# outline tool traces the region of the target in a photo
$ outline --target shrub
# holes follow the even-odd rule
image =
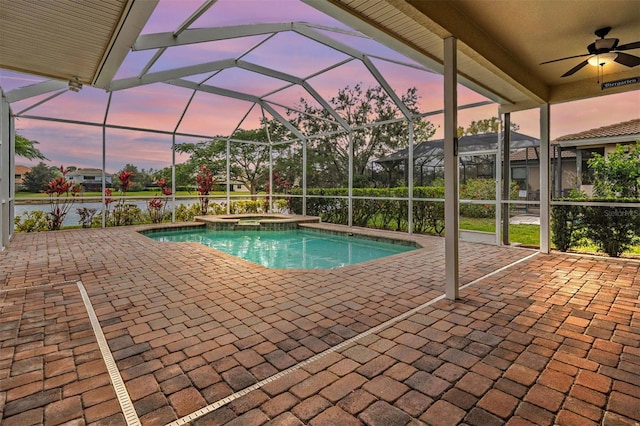
[[[610,256],[614,257],[618,257],[626,250],[639,240],[640,230],[640,210],[634,208],[609,206],[605,207],[591,206],[584,207],[585,236],[591,240],[603,251]]]
[[[581,216],[581,206],[567,205],[554,205],[551,210],[551,220],[552,242],[559,251],[566,252],[575,244],[577,240],[576,236],[577,232],[580,228]]]
[[[77,212],[79,216],[79,222],[82,226],[82,228],[87,228],[92,227],[93,219],[97,212],[97,208],[89,208],[83,207],[81,208],[77,208]]]
[[[44,212],[39,210],[28,212],[22,215],[14,217],[15,232],[36,232],[45,231],[49,229],[49,222],[47,216]]]
[[[399,198],[408,198],[408,187],[378,189],[368,188],[353,188],[353,197],[372,197],[368,199],[362,199],[354,198],[353,203],[353,226],[374,227],[399,231],[408,229],[408,201]],[[348,199],[342,197],[348,196],[348,188],[314,188],[306,190],[309,196],[322,196],[318,198],[308,198],[307,203],[307,214],[320,217],[326,222],[341,224],[348,224]],[[421,233],[434,233],[440,235],[444,230],[444,202],[419,201],[415,200],[413,204],[414,224],[414,232]],[[414,192],[415,198],[444,198],[444,187],[415,187]],[[302,214],[302,199],[297,197],[291,199],[291,212],[298,214]],[[302,193],[298,188],[293,193]],[[381,199],[382,197],[393,198],[399,199]]]
[[[264,200],[242,200],[231,202],[230,206],[230,210],[231,214],[254,214],[267,212],[269,206],[268,201],[263,199]]]
[[[71,208],[75,199],[81,192],[81,185],[72,185],[66,178],[67,173],[71,170],[62,166],[59,168],[61,175],[49,181],[45,192],[48,194],[51,208],[48,214],[48,226],[50,230],[59,230],[65,217]]]

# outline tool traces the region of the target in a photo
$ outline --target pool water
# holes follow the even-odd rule
[[[346,235],[342,236],[302,229],[282,231],[218,231],[203,229],[193,230],[168,230],[145,233],[146,236],[158,241],[177,242],[196,242],[269,268],[296,269],[331,269],[359,263],[413,250],[413,246],[376,241]]]

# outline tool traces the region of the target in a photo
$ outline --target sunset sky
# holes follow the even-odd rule
[[[262,41],[261,46],[244,56],[243,60],[301,77],[307,77],[324,68],[344,60],[348,56],[287,31],[269,39],[265,36],[246,37],[241,39],[170,48],[149,72],[237,57]],[[192,93],[186,89],[160,83],[113,93],[107,123],[117,125],[173,131]],[[19,134],[39,142],[38,148],[49,158],[49,164],[101,168],[102,128],[22,118],[15,122]],[[347,29],[344,25],[295,0],[220,0],[190,28],[266,22],[272,23],[301,21]],[[557,137],[640,117],[640,90],[623,94],[552,106],[551,138]],[[248,115],[241,127],[247,129],[256,128],[262,111],[246,102],[212,95],[197,93],[178,128],[179,132],[201,135],[228,135]],[[143,169],[167,167],[171,164],[171,136],[147,132],[107,129],[107,172],[113,173],[129,162]],[[101,123],[104,119],[108,95],[104,90],[85,87],[79,93],[67,92],[24,113],[28,115]],[[442,110],[443,85],[441,76],[375,59],[374,63],[397,92],[402,93],[414,86],[419,90],[421,112]],[[360,83],[365,87],[378,85],[360,62],[353,61],[308,80],[325,99],[337,95],[338,89]],[[239,90],[261,96],[283,86],[283,82],[242,70],[233,69],[221,72],[206,83],[233,90]],[[162,0],[144,30],[143,34],[172,31],[200,5],[201,1],[181,0]],[[344,34],[331,34],[332,38],[368,53],[397,60],[411,61],[373,41]],[[130,52],[115,79],[136,76],[155,51]],[[519,124],[521,133],[539,137],[539,117],[537,109],[512,114],[512,121]],[[0,86],[5,92],[44,80],[36,77],[0,70]],[[464,127],[472,121],[498,115],[497,105],[491,105],[459,112],[459,124]],[[293,106],[300,97],[312,98],[302,87],[296,86],[266,98],[275,102]],[[485,100],[482,96],[462,87],[459,91],[459,105]],[[42,96],[11,104],[14,113],[19,113],[51,95]],[[436,138],[442,137],[442,116],[436,115],[428,118],[439,127]],[[204,139],[178,136],[176,142],[193,142]],[[15,163],[29,165],[36,163],[18,157]],[[185,79],[199,82],[208,76],[193,76]],[[285,109],[277,108],[282,115]]]

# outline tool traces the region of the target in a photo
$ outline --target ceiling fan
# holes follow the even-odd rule
[[[562,75],[561,77],[571,76],[588,64],[596,66],[603,66],[614,61],[628,67],[634,67],[640,64],[640,57],[621,52],[623,51],[640,48],[640,41],[619,45],[619,39],[615,38],[605,38],[610,31],[612,27],[605,27],[595,31],[595,35],[600,38],[587,46],[588,53],[547,61],[540,64],[541,65],[581,57],[589,57]]]

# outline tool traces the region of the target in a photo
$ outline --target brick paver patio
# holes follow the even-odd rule
[[[16,235],[0,257],[0,418],[2,425],[48,424],[140,424],[321,425],[574,424],[637,425],[640,420],[640,262],[558,254],[542,255],[523,249],[461,243],[461,274],[464,287],[459,301],[442,300],[444,277],[444,239],[415,235],[423,249],[336,270],[315,271],[266,269],[195,244],[158,243],[126,228],[77,230]],[[124,383],[133,411],[124,413],[112,380],[114,369]],[[93,309],[115,365],[105,362],[90,316]]]

